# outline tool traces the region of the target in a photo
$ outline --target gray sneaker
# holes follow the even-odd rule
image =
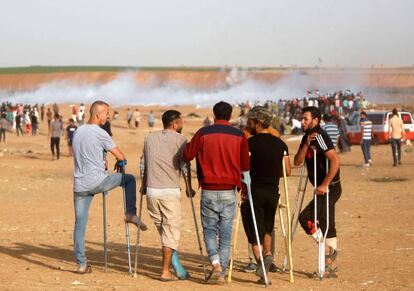
[[[252,273],[256,271],[257,267],[258,266],[254,263],[250,263],[242,270],[247,273]]]

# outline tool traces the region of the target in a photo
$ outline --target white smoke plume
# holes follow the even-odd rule
[[[312,76],[296,70],[275,82],[265,82],[249,79],[248,74],[245,70],[233,68],[227,76],[225,86],[203,89],[191,87],[180,83],[167,83],[160,85],[158,81],[145,85],[137,83],[134,77],[134,73],[121,73],[117,78],[110,82],[102,84],[80,84],[66,80],[44,84],[33,90],[27,91],[0,91],[0,102],[9,101],[16,103],[40,104],[58,103],[90,103],[96,100],[104,100],[114,105],[188,105],[209,106],[221,100],[233,103],[241,103],[247,100],[263,102],[269,100],[277,101],[281,98],[288,99],[305,96],[307,90],[318,88],[321,93],[349,89],[354,92],[362,90],[360,85],[362,77],[356,76],[351,80],[340,83],[350,85],[345,88],[340,86],[320,85],[321,81],[316,74]]]

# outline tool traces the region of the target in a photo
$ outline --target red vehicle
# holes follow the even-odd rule
[[[392,115],[392,111],[367,111],[368,118],[373,124],[373,132],[374,136],[373,141],[374,144],[383,144],[389,142],[389,136],[388,132],[389,128],[389,120]],[[355,112],[350,115],[347,127],[349,141],[353,144],[360,144],[361,140],[360,112]],[[408,112],[403,111],[398,113],[402,120],[406,138],[410,140],[414,140],[414,126],[412,114]]]

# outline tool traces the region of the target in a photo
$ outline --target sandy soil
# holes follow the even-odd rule
[[[211,287],[202,284],[203,275],[189,200],[183,196],[182,235],[180,251],[182,262],[192,275],[191,280],[169,283],[158,282],[161,258],[159,237],[145,210],[142,218],[151,226],[141,237],[138,278],[128,277],[123,218],[122,193],[120,188],[111,192],[108,199],[109,272],[105,273],[103,267],[102,197],[97,194],[91,207],[86,240],[87,256],[95,271],[91,274],[81,275],[74,273],[76,266],[74,262],[72,236],[74,221],[72,185],[73,161],[67,154],[67,146],[62,146],[63,157],[57,161],[52,161],[45,129],[47,124],[42,122],[40,135],[19,137],[9,133],[6,143],[0,143],[0,162],[1,168],[0,185],[0,290],[7,290],[196,290],[206,290]],[[317,267],[316,245],[299,228],[293,247],[295,284],[288,283],[288,274],[271,274],[272,285],[269,289],[298,290],[414,290],[414,228],[412,223],[414,206],[413,189],[414,162],[412,150],[404,147],[402,167],[392,168],[390,145],[372,147],[374,165],[368,169],[361,168],[362,154],[360,148],[354,146],[352,152],[340,156],[343,191],[342,197],[337,206],[337,225],[339,237],[339,278],[319,280],[308,278],[307,274],[312,273]],[[113,121],[114,140],[128,157],[127,171],[138,176],[138,162],[142,149],[144,136],[148,133],[146,120],[149,108],[142,108],[144,119],[140,128],[136,130],[127,128],[123,109],[122,120]],[[241,225],[238,234],[238,248],[233,283],[216,289],[249,290],[260,287],[255,284],[256,276],[241,272],[247,261],[246,239]],[[201,118],[185,118],[184,135],[189,139],[200,126],[204,117],[212,112],[208,109],[195,109],[191,107],[180,107],[185,117],[191,112],[197,112]],[[289,181],[290,197],[293,204],[300,169],[295,167]],[[277,220],[277,245],[276,264],[281,265],[284,251],[279,225]],[[298,138],[284,137],[292,153],[297,152]],[[160,118],[162,108],[153,108],[157,116],[156,129],[161,128]],[[63,106],[64,117],[69,117],[69,106]],[[195,197],[198,214],[200,195]],[[309,202],[311,194],[309,190],[305,199]],[[135,240],[135,229],[132,229],[133,245]]]

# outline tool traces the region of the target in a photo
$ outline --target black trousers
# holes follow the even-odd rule
[[[336,237],[335,216],[335,204],[339,199],[342,192],[341,183],[339,182],[329,187],[329,226],[327,236],[327,238],[331,238]],[[302,227],[309,236],[315,232],[314,217],[314,198],[301,213],[299,217],[299,221]],[[321,229],[322,233],[325,233],[327,224],[326,201],[326,195],[317,195],[317,212],[319,228]]]
[[[52,137],[51,140],[51,144],[50,144],[53,157],[55,156],[55,150],[54,150],[56,146],[56,149],[57,159],[61,158],[60,157],[60,137]]]
[[[263,244],[265,234],[271,234],[274,228],[275,216],[279,198],[278,188],[274,185],[254,184],[252,182],[251,188],[256,221],[259,235],[260,243]],[[242,220],[246,235],[250,244],[257,244],[257,241],[255,233],[253,219],[250,206],[249,201],[241,203],[241,212]]]

